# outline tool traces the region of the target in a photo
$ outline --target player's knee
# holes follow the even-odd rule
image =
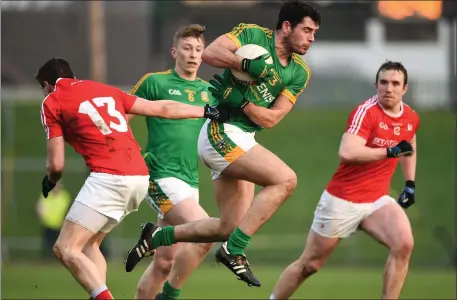
[[[297,176],[295,172],[291,169],[290,168],[283,180],[282,183],[285,189],[286,195],[289,196],[294,192],[298,182]]]
[[[301,276],[306,277],[307,277],[316,273],[323,267],[324,263],[318,260],[309,260],[311,261],[306,261],[301,264]]]
[[[414,241],[412,236],[410,235],[403,235],[393,246],[390,250],[392,254],[399,258],[403,258],[408,259],[410,256],[413,250],[414,246]]]
[[[60,261],[64,263],[68,263],[70,260],[72,256],[72,250],[70,246],[65,244],[61,242],[56,242],[53,247],[53,252],[56,258]]]
[[[156,259],[154,262],[154,270],[155,268],[154,276],[155,276],[162,279],[166,279],[170,273],[171,270],[173,265],[173,258],[161,257],[160,259]]]

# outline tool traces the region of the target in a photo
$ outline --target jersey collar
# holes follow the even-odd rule
[[[404,106],[402,100],[400,103],[400,112],[399,112],[395,114],[389,112],[385,110],[379,102],[378,100],[378,105],[386,115],[393,118],[397,118],[401,117],[404,111]]]

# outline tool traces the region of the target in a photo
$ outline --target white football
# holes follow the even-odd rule
[[[269,52],[264,48],[258,45],[254,44],[247,44],[239,48],[235,53],[237,55],[242,57],[251,59],[256,58]],[[237,79],[236,81],[243,84],[248,85],[255,85],[255,80],[248,73],[233,69],[231,71],[233,76]],[[266,64],[273,64],[273,60],[271,56],[266,60]]]

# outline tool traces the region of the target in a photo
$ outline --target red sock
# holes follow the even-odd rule
[[[114,299],[110,291],[108,290],[110,289],[105,289],[107,290],[104,290],[97,295],[95,296],[95,300],[105,300]]]

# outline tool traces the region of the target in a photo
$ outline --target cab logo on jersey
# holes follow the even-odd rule
[[[201,98],[203,102],[209,102],[209,97],[208,92],[204,91],[203,91],[201,93]]]
[[[170,95],[175,95],[180,96],[182,95],[180,91],[176,89],[169,89],[169,91],[168,91]]]
[[[379,122],[379,127],[382,129],[387,130],[388,128],[387,124],[386,124],[382,122],[380,124]]]
[[[398,143],[398,141],[394,140],[378,138],[379,137],[375,137],[373,140],[373,144],[382,147],[393,147],[397,145]]]

